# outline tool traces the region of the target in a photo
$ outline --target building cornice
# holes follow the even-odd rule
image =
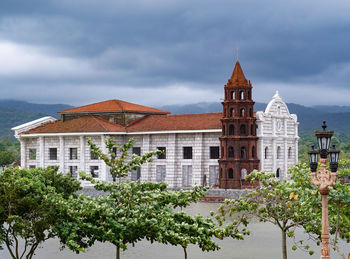
[[[136,135],[157,134],[178,134],[180,133],[185,134],[206,133],[220,133],[223,131],[220,129],[208,129],[206,130],[181,130],[159,131],[151,131],[129,132],[82,132],[60,133],[43,133],[23,134],[18,136],[21,138],[25,138],[42,137],[63,136],[83,136],[104,135]]]

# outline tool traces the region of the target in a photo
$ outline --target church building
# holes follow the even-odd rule
[[[79,171],[90,172],[93,177],[106,181],[113,181],[106,164],[92,155],[86,140],[88,136],[106,153],[104,141],[107,137],[114,138],[119,145],[125,143],[130,138],[135,138],[134,146],[131,152],[138,155],[158,149],[164,150],[165,154],[157,158],[151,163],[145,164],[138,170],[131,172],[128,178],[131,180],[167,182],[170,188],[189,188],[199,184],[213,187],[235,189],[250,188],[250,183],[244,180],[245,176],[255,169],[275,173],[277,178],[288,178],[287,170],[298,161],[298,123],[296,114],[290,114],[287,106],[277,92],[269,103],[264,111],[255,112],[252,96],[252,83],[246,79],[238,60],[231,76],[224,88],[223,112],[216,113],[171,115],[166,111],[118,100],[110,100],[61,111],[59,120],[52,117],[46,117],[12,128],[21,144],[21,167],[26,168],[44,167],[57,165],[62,173],[67,173],[79,179]]]

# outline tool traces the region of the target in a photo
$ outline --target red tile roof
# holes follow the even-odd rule
[[[150,131],[159,131],[182,130],[196,130],[217,129],[221,129],[221,123],[222,113],[206,113],[202,114],[195,114],[173,115],[156,115],[146,116],[139,119],[131,123],[127,127],[127,132]]]
[[[204,114],[195,114],[173,115],[148,115],[134,121],[125,127],[119,125],[100,118],[95,116],[86,116],[63,122],[59,120],[48,123],[23,133],[24,134],[51,133],[63,133],[86,132],[129,132],[152,131],[161,131],[184,130],[198,130],[217,129],[221,129],[221,123],[222,113],[206,113]]]
[[[135,112],[147,114],[169,114],[170,112],[157,109],[140,105],[127,102],[120,100],[109,100],[105,101],[74,108],[65,110],[59,112],[57,112],[62,114],[69,113],[84,113],[105,112]]]
[[[231,78],[229,80],[227,85],[230,86],[250,86],[250,84],[247,79],[246,79],[242,69],[240,63],[237,61],[234,68]]]
[[[59,120],[45,124],[36,128],[29,130],[23,134],[47,133],[61,133],[84,132],[125,132],[125,127],[110,122],[101,118],[93,116],[86,116],[63,122]]]

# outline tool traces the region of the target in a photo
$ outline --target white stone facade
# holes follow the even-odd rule
[[[166,181],[171,188],[185,188],[197,185],[205,185],[214,186],[218,184],[218,165],[221,129],[185,130],[177,130],[153,132],[117,132],[113,133],[101,132],[89,132],[20,134],[45,122],[52,122],[54,118],[48,117],[44,120],[36,120],[33,126],[30,122],[14,128],[16,137],[21,141],[21,166],[27,168],[53,166],[59,166],[59,170],[63,173],[69,173],[75,177],[79,177],[77,171],[93,172],[96,178],[106,181],[113,181],[108,169],[103,161],[91,158],[90,149],[85,138],[90,137],[106,154],[105,138],[109,137],[114,138],[118,144],[124,144],[130,137],[134,138],[134,148],[139,149],[142,154],[155,150],[160,147],[166,148],[166,159],[156,159],[151,163],[143,165],[140,171],[130,173],[128,179],[146,181]],[[260,169],[267,172],[279,172],[279,178],[286,178],[288,169],[298,161],[298,124],[296,115],[290,114],[286,105],[277,93],[268,105],[265,112],[261,111],[256,113],[257,120],[258,154],[260,161]],[[191,149],[191,157],[184,158],[184,147]]]
[[[93,134],[80,135],[79,133],[63,134],[41,134],[45,136],[21,136],[20,139],[22,151],[21,165],[26,168],[53,166],[59,166],[59,171],[63,173],[72,173],[72,167],[76,167],[77,171],[83,171],[90,172],[92,167],[98,167],[98,174],[97,178],[106,181],[112,181],[112,178],[107,167],[103,161],[96,159],[92,159],[86,138],[88,137],[105,152],[107,151],[103,140],[108,137],[115,139],[118,144],[124,144],[130,137],[134,138],[134,148],[140,148],[142,154],[155,150],[159,147],[166,147],[166,159],[155,159],[152,163],[148,163],[142,166],[140,178],[141,181],[157,181],[157,167],[162,166],[165,172],[164,180],[169,184],[169,187],[190,187],[203,184],[205,178],[208,184],[209,176],[209,168],[216,167],[216,169],[211,172],[216,174],[210,176],[217,179],[218,165],[218,157],[210,159],[210,147],[217,147],[219,150],[219,137],[221,133],[221,129],[204,132],[173,133],[145,134],[136,134],[138,133],[116,135],[104,134],[95,135]],[[183,154],[183,147],[192,147],[192,159],[184,159]],[[183,170],[190,170],[192,173],[188,180],[188,185],[183,183]],[[57,157],[50,157],[50,149],[56,149]],[[73,148],[76,152],[76,156],[72,155]],[[130,150],[130,157],[133,151]],[[131,173],[128,178],[131,179]]]
[[[257,121],[258,151],[258,156],[260,160],[260,170],[267,172],[275,172],[277,177],[282,179],[284,178],[288,178],[288,169],[298,162],[298,127],[297,116],[294,114],[290,114],[287,106],[277,92],[276,92],[265,111],[259,111],[256,113]]]

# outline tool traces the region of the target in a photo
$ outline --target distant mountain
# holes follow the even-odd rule
[[[66,109],[73,107],[73,106],[62,104],[52,104],[54,105],[46,104],[39,104],[29,103],[24,101],[12,100],[0,100],[0,136],[6,136],[10,135],[13,136],[13,131],[11,131],[11,128],[30,121],[46,116],[52,116],[57,118],[59,117],[57,113],[58,111]]]
[[[292,103],[288,103],[289,112],[297,114],[299,123],[299,129],[300,133],[312,134],[313,130],[320,129],[323,120],[326,120],[330,130],[333,130],[338,133],[343,134],[346,138],[350,140],[350,106],[320,106],[308,107]],[[60,116],[56,113],[61,110],[72,108],[74,106],[63,104],[38,104],[15,100],[0,100],[0,136],[14,135],[10,128],[44,116],[52,116],[57,118]],[[160,109],[169,111],[173,114],[186,114],[197,113],[220,112],[222,111],[222,104],[219,102],[203,102],[203,103],[180,105],[169,105],[158,107]],[[255,103],[255,111],[266,109],[267,104],[263,103]]]
[[[324,112],[333,113],[345,113],[350,112],[350,106],[336,106],[318,105],[311,108],[313,108],[320,111]]]
[[[218,102],[203,102],[194,104],[178,105],[167,105],[159,107],[157,108],[171,112],[173,114],[182,114],[201,113],[222,112],[222,104]],[[255,110],[263,110],[266,108],[267,104],[261,103],[255,103]]]
[[[31,103],[23,101],[15,100],[0,100],[0,107],[11,108],[13,108],[17,110],[32,113],[39,113],[55,117],[57,118],[58,116],[57,112],[63,110],[71,108],[73,108],[73,106],[64,104],[39,104]]]
[[[299,123],[299,129],[301,132],[305,132],[309,134],[315,130],[320,128],[323,121],[325,120],[329,126],[329,129],[336,131],[340,133],[344,133],[350,136],[350,106],[322,106],[308,107],[292,103],[287,104],[290,113],[297,114]],[[163,110],[166,110],[174,114],[207,113],[208,112],[222,112],[222,104],[217,102],[213,103],[202,103],[183,105],[169,105],[158,107]],[[267,104],[263,103],[255,103],[254,109],[257,111],[266,109]]]

